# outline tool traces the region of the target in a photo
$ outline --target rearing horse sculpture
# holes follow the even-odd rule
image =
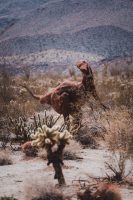
[[[67,121],[68,121],[70,115],[73,117],[77,124],[80,122],[82,115],[81,108],[87,101],[91,94],[93,96],[95,100],[99,101],[101,105],[104,109],[106,108],[101,102],[97,94],[94,83],[93,74],[90,66],[86,61],[82,61],[78,63],[77,62],[77,67],[82,73],[83,77],[81,82],[67,81],[64,82],[60,84],[60,85],[53,89],[53,91],[45,95],[41,96],[33,94],[31,90],[26,86],[24,86],[34,99],[41,101],[39,102],[43,104],[47,104],[51,105],[54,110],[58,113],[63,115],[65,123]]]

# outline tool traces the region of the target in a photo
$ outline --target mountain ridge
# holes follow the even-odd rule
[[[118,56],[123,56],[133,54],[133,33],[131,32],[126,31],[118,27],[110,26],[101,26],[97,27],[94,27],[85,29],[74,33],[53,34],[48,33],[41,35],[29,36],[23,37],[19,37],[5,41],[0,43],[0,55],[4,54],[3,53],[3,46],[5,50],[5,55],[19,54],[30,53],[34,53],[49,49],[61,49],[73,51],[78,51],[98,54],[98,55],[107,57],[108,58]]]
[[[0,3],[0,55],[9,56],[19,54],[24,54],[33,53],[37,54],[41,51],[57,49],[66,51],[96,54],[105,58],[110,58],[118,56],[129,56],[133,54],[133,24],[131,19],[133,18],[133,1],[129,0],[125,1],[121,0],[100,0],[102,1],[94,0],[83,0],[82,2],[79,0],[39,0],[12,0],[12,4],[9,0],[5,0],[2,4],[2,0]]]

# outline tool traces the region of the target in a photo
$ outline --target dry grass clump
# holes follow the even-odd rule
[[[85,190],[84,192],[78,192],[77,195],[78,199],[81,200],[122,200],[122,199],[119,189],[116,185],[103,183],[100,183],[100,184],[92,186],[88,186]]]
[[[1,151],[0,154],[0,166],[7,165],[11,165],[12,163],[12,161],[8,152],[6,151]]]
[[[132,120],[128,112],[125,108],[121,109],[116,108],[114,109],[113,109],[108,113],[106,125],[106,129],[108,134],[106,134],[105,140],[106,140],[108,147],[111,151],[120,150],[131,153],[132,145],[131,140],[132,142],[132,135],[133,127]]]
[[[26,189],[27,190],[26,195],[26,199],[29,200],[66,200],[66,198],[62,192],[62,191],[56,188],[52,185],[48,184],[47,185],[41,184],[33,184],[33,182],[31,187],[28,185]]]

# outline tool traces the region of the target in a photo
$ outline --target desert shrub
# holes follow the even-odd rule
[[[26,199],[31,200],[64,200],[66,199],[61,190],[60,190],[56,188],[52,185],[48,184],[49,185],[37,184],[33,184],[32,182],[32,187],[31,187],[28,185],[26,189],[27,190],[26,195]]]
[[[37,102],[33,99],[31,97],[27,92],[27,91],[23,89],[20,85],[20,84],[24,82],[22,76],[17,76],[13,77],[4,69],[1,74],[0,77],[0,105],[1,103],[0,110],[0,125],[3,125],[1,126],[0,127],[1,129],[5,129],[5,123],[2,122],[4,121],[7,125],[8,119],[9,117],[13,119],[14,120],[18,119],[20,117],[29,117],[35,113],[36,111],[38,112],[45,108],[48,108],[48,106],[41,105],[39,102]],[[38,94],[44,94],[47,90],[49,87],[49,85],[45,86],[45,81],[42,79],[41,81],[40,78],[35,76],[34,77],[29,79],[27,76],[27,84]]]
[[[14,90],[13,83],[12,79],[10,75],[4,67],[2,71],[0,74],[0,125],[1,123],[0,129],[5,128],[5,123],[2,122],[5,122],[7,116],[8,110],[8,105],[13,98],[14,100]]]
[[[105,139],[107,143],[109,150],[114,151],[121,151],[121,150],[127,153],[128,152],[130,151],[129,157],[131,154],[132,150],[132,133],[133,129],[132,120],[129,113],[128,112],[125,108],[121,109],[120,108],[116,108],[108,112],[107,120],[106,124],[106,128],[107,132]]]
[[[119,91],[120,94],[118,98],[117,99],[117,104],[119,105],[126,106],[128,108],[132,108],[133,106],[133,87],[128,81],[124,81],[126,82],[123,82],[123,84],[121,84]]]
[[[96,77],[97,84],[96,85],[97,91],[101,91],[99,93],[101,100],[104,100],[108,102],[112,105],[116,105],[119,106],[124,105],[131,108],[132,106],[133,99],[132,96],[133,92],[132,82],[132,78],[133,76],[128,76],[128,74],[132,74],[133,70],[131,65],[130,68],[125,66],[123,67],[120,65],[116,67],[114,62],[113,64],[112,62],[111,66],[108,67],[108,70],[111,72],[107,74],[107,70],[103,69],[103,75],[102,79],[98,77]],[[121,75],[124,73],[124,76]]]
[[[94,184],[90,185],[86,188],[84,192],[78,192],[77,195],[78,200],[122,200],[122,197],[119,189],[117,185],[110,184],[104,183],[97,183],[99,184]]]
[[[93,136],[89,134],[89,132],[87,128],[84,128],[80,129],[75,137],[75,139],[83,145],[85,146],[89,146],[91,148],[97,148],[98,145],[94,137],[91,137]]]
[[[107,162],[105,162],[106,169],[110,172],[111,172],[111,174],[110,176],[107,172],[106,174],[107,176],[107,180],[111,182],[115,182],[124,183],[128,182],[129,183],[133,181],[127,178],[132,175],[133,169],[133,165],[131,161],[132,160],[129,160],[128,156],[129,155],[124,152],[118,152],[111,154],[109,157]]]
[[[28,157],[34,157],[38,156],[38,149],[34,147],[29,147],[31,148],[27,148],[24,153],[25,153],[25,156]],[[41,156],[40,155],[40,157],[41,157]]]
[[[32,102],[28,101],[22,101],[18,99],[13,101],[9,101],[11,102],[7,105],[7,120],[9,117],[15,120],[16,119],[20,117],[26,117],[30,116],[31,113],[32,115],[34,108],[34,104]]]
[[[13,197],[9,197],[5,196],[4,197],[0,197],[0,200],[17,200],[17,199]]]
[[[0,148],[5,149],[7,146],[10,140],[10,133],[8,132],[1,131],[0,136]]]
[[[12,163],[12,161],[8,152],[6,151],[1,151],[0,154],[0,166],[7,165],[11,165]]]
[[[85,126],[80,129],[75,137],[76,140],[82,144],[82,145],[87,146],[91,148],[98,148],[99,145],[97,141],[99,137],[100,138],[103,138],[105,130],[101,129],[103,128],[97,127],[98,126],[92,127]]]
[[[9,71],[8,73],[6,69],[4,66],[0,77],[0,97],[1,101],[5,103],[5,104],[10,102],[10,99],[11,101],[14,97],[13,94],[13,90],[12,79],[9,73]]]
[[[131,174],[133,170],[133,166],[131,165],[132,161],[132,143],[131,145],[132,137],[132,133],[133,129],[132,120],[127,110],[125,109],[115,108],[114,110],[110,111],[110,113],[108,116],[108,126],[110,127],[106,127],[108,132],[106,136],[106,140],[108,147],[111,152],[111,156],[110,154],[109,159],[110,160],[105,163],[107,168],[107,170],[113,173],[110,175],[107,173],[107,179],[111,181],[122,182],[127,181],[127,176],[128,178]]]

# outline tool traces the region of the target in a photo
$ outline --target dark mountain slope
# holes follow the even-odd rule
[[[88,0],[48,0],[15,0],[9,1],[11,0],[1,1],[4,3],[0,3],[0,17],[1,15],[0,21],[5,16],[10,19],[17,19],[17,23],[16,23],[2,35],[1,40],[10,39],[16,37],[49,33],[56,33],[60,34],[66,32],[76,32],[87,28],[92,27],[107,25],[111,25],[120,27],[128,30],[133,31],[133,26],[132,22],[133,16],[133,2],[129,0],[126,1],[122,0]]]
[[[119,56],[123,56],[133,54],[133,33],[129,32],[117,27],[111,26],[98,26],[100,27],[95,27],[72,33],[54,34],[47,34],[34,36],[20,37],[19,37],[5,41],[0,43],[0,54],[2,55],[4,50],[4,54],[7,55],[31,53],[35,53],[49,49],[57,49],[70,50],[80,52],[86,52],[95,54],[109,58],[112,57]]]

